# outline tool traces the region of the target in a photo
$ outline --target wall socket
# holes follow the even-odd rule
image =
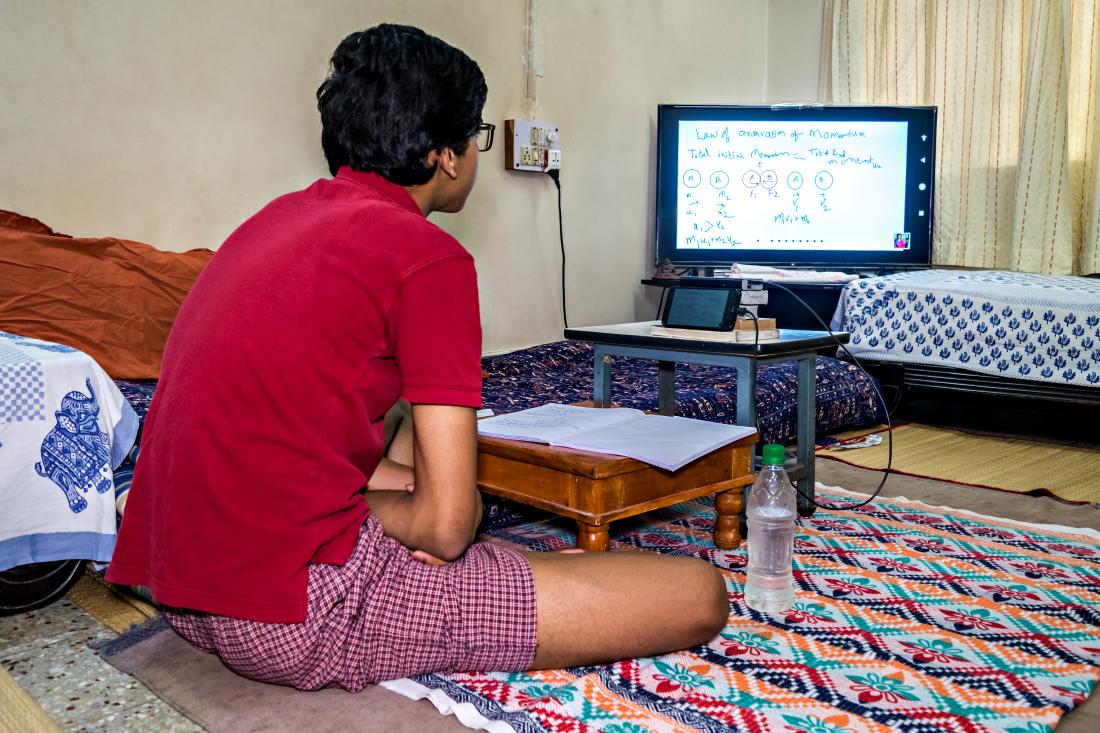
[[[509,119],[505,121],[505,168],[509,170],[543,172],[549,169],[561,169],[560,129],[556,124],[541,121]]]

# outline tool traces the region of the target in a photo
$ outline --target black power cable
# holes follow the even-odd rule
[[[857,509],[870,503],[877,497],[890,475],[892,466],[892,434],[893,426],[889,408],[875,380],[870,375],[862,364],[837,337],[826,322],[799,296],[787,287],[770,280],[766,282],[745,278],[742,280],[763,283],[765,287],[776,287],[786,292],[807,310],[818,321],[840,349],[868,376],[875,394],[883,408],[888,430],[888,461],[881,480],[874,492],[864,501],[841,506],[819,503],[796,486],[796,490],[803,498],[812,503],[814,507],[834,511]],[[759,337],[759,330],[755,316],[751,314],[756,328],[756,339],[754,343],[753,356],[755,360]]]
[[[759,328],[757,316],[751,309],[742,307],[738,309],[738,315],[742,315],[750,317],[752,319],[754,326],[754,342],[752,358],[755,363],[757,356],[757,351],[759,344]]]
[[[569,327],[567,314],[565,281],[566,277],[566,258],[564,244],[560,174],[560,169],[549,169],[545,172],[552,179],[557,190],[557,199],[559,219],[559,236],[561,251],[561,288],[563,320],[565,328]]]

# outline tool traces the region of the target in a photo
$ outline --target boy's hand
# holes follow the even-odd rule
[[[442,566],[448,564],[447,562],[423,550],[416,550],[412,552],[412,556],[414,559],[427,565],[436,566]]]
[[[393,482],[374,481],[368,486],[381,488],[386,483],[398,491],[367,491],[365,497],[371,513],[382,525],[385,534],[413,550],[423,550],[439,560],[452,561],[459,558],[474,539],[482,514],[481,498],[477,488],[477,438],[476,421],[473,408],[445,405],[413,404],[416,427],[413,436],[415,469]]]
[[[427,565],[438,566],[448,565],[448,563],[422,550],[416,550],[411,553],[413,558]],[[578,548],[567,548],[556,551],[559,554],[575,554],[584,553],[585,550]]]

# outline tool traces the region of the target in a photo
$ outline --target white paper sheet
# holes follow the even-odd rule
[[[681,417],[644,415],[618,424],[609,429],[590,431],[557,441],[555,445],[630,457],[670,471],[675,471],[694,460],[719,448],[756,432],[755,428],[715,423]]]
[[[557,440],[596,428],[604,428],[644,414],[638,410],[627,408],[595,408],[552,403],[521,411],[495,416],[478,422],[478,430],[481,435],[552,444]]]
[[[653,415],[629,408],[596,408],[556,404],[546,405],[479,421],[479,433],[488,436],[545,443],[557,446],[630,457],[667,470],[675,471],[694,460],[719,448],[756,432],[755,428],[708,422],[689,418]]]

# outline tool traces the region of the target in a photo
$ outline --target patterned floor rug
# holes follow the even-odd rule
[[[749,731],[765,733],[856,733],[871,730],[1046,733],[1068,712],[1085,702],[1100,676],[1100,532],[1012,522],[901,499],[882,499],[858,511],[823,511],[801,521],[796,540],[797,606],[785,615],[762,615],[745,608],[742,595],[745,552],[715,550],[711,541],[714,517],[709,501],[692,502],[615,524],[613,544],[706,558],[724,571],[732,610],[727,628],[711,643],[684,652],[609,665],[521,674],[428,675],[384,684],[412,699],[427,699],[468,726],[501,733]],[[245,680],[162,626],[132,628],[99,652],[108,662],[133,675],[177,709],[210,731],[304,730],[324,719],[327,729],[359,729],[394,706],[377,687],[355,695],[335,688],[309,693]],[[547,551],[569,546],[574,538],[567,523],[550,520],[493,531],[494,541]],[[388,730],[444,729],[451,719],[411,709],[390,713]],[[857,495],[819,486],[818,500],[841,503]],[[1087,718],[1067,722],[1089,731]]]
[[[646,731],[731,731],[833,733],[894,730],[1029,733],[1048,732],[1064,714],[1085,701],[1100,675],[1100,532],[1020,524],[898,499],[884,499],[857,511],[821,511],[802,522],[796,537],[796,606],[787,614],[763,615],[746,608],[742,597],[746,552],[716,550],[711,542],[714,514],[704,500],[649,514],[615,534],[615,545],[706,558],[723,570],[730,592],[731,614],[728,626],[712,643],[685,652],[603,666],[518,674],[427,675],[384,685],[409,697],[426,698],[472,727],[535,733],[566,730],[635,733]],[[495,531],[498,540],[542,551],[563,548],[573,541],[567,524],[550,521]],[[828,489],[818,495],[840,504],[854,495]]]

